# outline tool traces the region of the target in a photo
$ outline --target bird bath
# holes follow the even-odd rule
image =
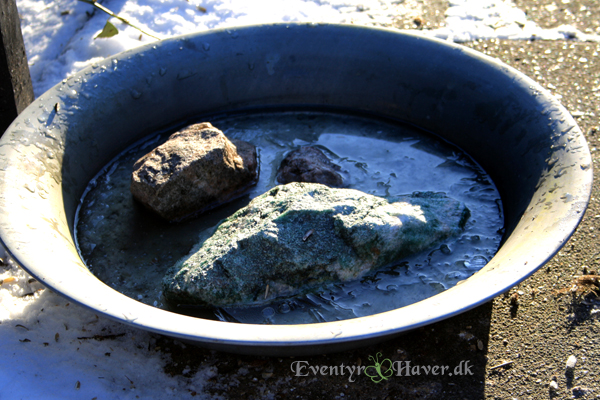
[[[296,355],[337,351],[369,344],[460,313],[485,302],[521,282],[551,258],[565,244],[583,216],[591,193],[592,161],[584,137],[571,116],[550,94],[530,79],[498,61],[462,47],[421,36],[382,29],[338,25],[276,24],[215,31],[178,37],[116,55],[77,73],[45,93],[26,109],[9,128],[0,141],[0,237],[10,256],[47,287],[98,313],[136,327],[221,350],[251,354]],[[113,157],[150,134],[208,115],[266,110],[318,110],[357,114],[405,122],[433,133],[468,153],[492,178],[502,199],[505,232],[500,248],[483,269],[459,285],[427,299],[408,306],[368,316],[341,321],[296,325],[269,325],[245,324],[243,329],[231,329],[231,323],[186,316],[143,304],[112,289],[93,275],[80,258],[74,238],[76,208],[88,183]]]

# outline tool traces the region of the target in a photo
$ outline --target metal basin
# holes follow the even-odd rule
[[[583,216],[590,196],[592,180],[592,160],[583,135],[568,112],[540,86],[517,71],[493,59],[456,45],[388,30],[336,25],[281,25],[277,24],[216,31],[179,37],[117,55],[76,74],[48,91],[29,106],[7,130],[0,142],[0,233],[2,242],[16,262],[51,289],[88,308],[126,324],[217,349],[241,353],[297,355],[336,351],[362,346],[460,313],[483,303],[521,282],[548,261],[570,237]],[[199,115],[264,107],[285,109],[312,108],[358,112],[406,121],[434,133],[464,149],[490,174],[502,196],[505,218],[505,235],[500,249],[487,266],[460,285],[418,303],[381,314],[338,322],[285,326],[246,325],[240,330],[227,323],[185,316],[144,305],[109,288],[89,272],[79,256],[72,236],[75,211],[86,185],[103,166],[127,146],[160,129]]]

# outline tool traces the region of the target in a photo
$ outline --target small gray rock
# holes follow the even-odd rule
[[[163,292],[167,301],[172,304],[227,306],[241,306],[265,303],[277,297],[295,295],[330,282],[344,282],[358,279],[370,270],[383,266],[404,256],[427,249],[437,242],[459,234],[463,229],[470,213],[463,203],[439,194],[429,192],[388,200],[351,189],[334,189],[320,184],[304,183],[292,183],[273,188],[221,222],[212,236],[196,245],[188,255],[176,263],[167,273],[163,281]]]
[[[343,178],[338,172],[340,167],[332,163],[322,151],[315,147],[307,146],[289,153],[282,162],[279,168],[277,178],[278,182],[284,184],[294,182],[305,182],[320,183],[332,187],[341,187],[343,184]]]
[[[174,134],[164,143],[141,158],[134,164],[130,189],[135,199],[167,220],[174,221],[196,214],[224,203],[238,196],[258,180],[258,165],[255,145],[242,141],[230,141],[224,134],[207,122],[190,126]]]

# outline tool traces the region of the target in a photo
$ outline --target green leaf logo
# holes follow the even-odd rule
[[[119,32],[117,28],[108,20],[107,21],[103,29],[94,39],[101,38],[109,38],[118,34]]]
[[[382,356],[381,352],[376,354],[376,359],[369,355],[369,359],[373,361],[376,364],[368,366],[365,370],[365,374],[371,378],[373,382],[378,383],[385,379],[386,380],[393,374],[392,361],[389,359],[385,359],[379,362],[379,357]],[[387,365],[387,369],[383,372],[382,368]]]

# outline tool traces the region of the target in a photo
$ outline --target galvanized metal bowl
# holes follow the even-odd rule
[[[582,217],[590,197],[593,165],[584,137],[571,116],[552,96],[532,80],[500,62],[460,46],[396,31],[343,25],[279,24],[213,31],[174,38],[111,57],[68,78],[32,103],[9,128],[0,141],[0,238],[15,261],[51,289],[88,308],[126,324],[217,349],[242,353],[296,355],[336,351],[368,344],[460,313],[484,303],[522,281],[550,259],[571,236]],[[91,274],[79,257],[73,238],[74,214],[87,183],[107,162],[132,143],[157,130],[203,114],[268,108],[312,108],[358,112],[406,121],[434,133],[464,149],[490,174],[502,196],[505,219],[505,236],[500,249],[487,266],[460,285],[418,303],[381,314],[338,322],[286,326],[248,325],[239,328],[229,323],[194,318],[147,306],[113,290]]]

